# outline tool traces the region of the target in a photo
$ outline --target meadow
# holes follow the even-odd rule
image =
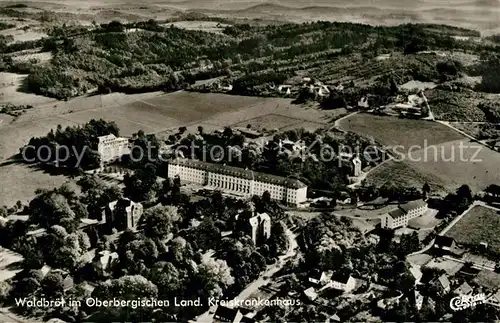
[[[477,246],[482,242],[488,243],[489,247],[496,252],[500,251],[500,215],[498,210],[493,209],[481,206],[475,206],[456,223],[446,234],[448,236],[454,239],[457,243],[475,246]]]

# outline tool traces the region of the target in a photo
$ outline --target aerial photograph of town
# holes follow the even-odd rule
[[[192,323],[299,322],[500,322],[500,0],[85,0],[0,0],[0,322],[187,322]]]

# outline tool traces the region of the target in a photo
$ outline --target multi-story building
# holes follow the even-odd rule
[[[416,200],[407,203],[403,205],[399,205],[397,209],[391,211],[387,214],[383,216],[382,221],[381,227],[383,228],[392,229],[400,227],[405,227],[408,225],[408,221],[412,219],[420,216],[424,214],[428,210],[428,206],[426,202],[422,200]]]
[[[110,203],[104,208],[102,216],[101,224],[106,224],[110,228],[115,228],[119,231],[123,231],[127,229],[134,230],[136,229],[141,216],[143,212],[143,208],[142,204],[133,202],[129,199],[124,198],[117,200]]]
[[[281,201],[287,204],[296,205],[306,201],[307,199],[307,185],[296,179],[292,179],[235,167],[189,159],[182,159],[178,158],[168,163],[168,177],[173,178],[177,176],[183,181],[195,183],[226,191],[226,192],[250,196],[256,195],[260,196],[267,191],[270,193],[272,199]]]
[[[124,155],[130,154],[130,144],[128,138],[118,137],[112,134],[104,136],[101,136],[96,139],[98,139],[97,150],[100,156],[101,161],[101,165],[108,164],[119,160]]]
[[[271,219],[267,213],[261,213],[256,215],[249,219],[250,228],[250,232],[252,239],[255,244],[266,241],[270,237],[271,233]]]

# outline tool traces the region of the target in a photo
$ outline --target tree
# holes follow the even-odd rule
[[[8,300],[12,291],[12,285],[7,281],[1,281],[0,284],[0,303],[3,304]]]
[[[267,204],[269,204],[271,201],[271,196],[270,192],[266,190],[262,195],[262,200],[261,198],[262,203]]]
[[[287,227],[283,221],[279,221],[274,223],[273,224],[271,230],[271,235],[270,240],[267,244],[269,245],[271,254],[275,256],[286,251],[289,246],[289,239],[286,233]]]
[[[426,182],[423,186],[422,190],[424,197],[427,197],[428,195],[431,191],[431,189],[428,183]]]
[[[203,258],[202,262],[197,269],[202,273],[206,274],[208,276],[212,279],[214,279],[216,283],[225,288],[233,284],[235,279],[231,275],[231,268],[228,266],[226,261],[218,259],[216,260],[210,257],[211,258]]]
[[[4,218],[8,216],[8,208],[5,206],[1,206],[0,209],[0,218]]]
[[[92,297],[103,299],[112,299],[115,297],[122,300],[153,299],[158,297],[158,289],[156,285],[141,275],[128,275],[115,279],[108,280],[99,284],[92,293]],[[154,308],[142,307],[139,306],[136,310],[130,307],[112,307],[100,308],[97,316],[99,321],[113,320],[114,321],[141,321],[145,317],[152,317]]]
[[[464,199],[469,202],[472,202],[473,199],[472,192],[469,186],[467,185],[463,185],[458,188],[456,193],[458,197]]]
[[[64,292],[63,278],[61,274],[57,272],[52,271],[47,274],[44,278],[41,283],[42,291],[45,297],[49,298],[58,298],[62,296]]]
[[[171,232],[177,222],[181,219],[178,213],[177,207],[173,206],[157,206],[147,209],[144,213],[144,234],[149,237],[154,238],[164,238],[167,234]]]
[[[160,188],[158,182],[157,184],[156,166],[149,164],[142,169],[138,169],[131,175],[124,175],[124,181],[125,187],[124,192],[126,196],[135,201],[139,201],[150,200],[155,197]]]

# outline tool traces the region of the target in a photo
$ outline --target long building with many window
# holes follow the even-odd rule
[[[399,205],[398,208],[393,210],[389,212],[382,218],[381,228],[394,229],[400,227],[405,227],[408,225],[408,221],[412,219],[420,216],[427,212],[428,206],[426,202],[422,200],[415,200],[402,205]]]
[[[281,201],[287,204],[297,205],[307,200],[307,186],[299,180],[287,178],[235,167],[189,159],[182,159],[178,158],[168,163],[168,177],[173,178],[177,175],[183,181],[195,183],[233,193],[249,196],[257,195],[261,196],[264,192],[268,191],[272,199]]]

